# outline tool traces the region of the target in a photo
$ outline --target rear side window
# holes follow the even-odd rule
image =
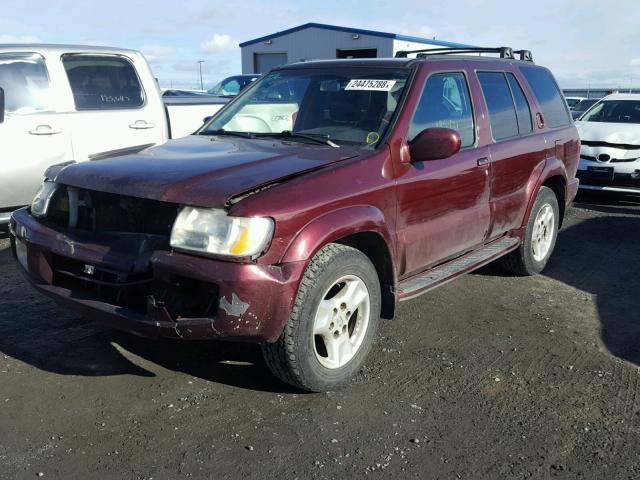
[[[144,102],[144,94],[134,67],[127,59],[118,56],[73,54],[63,56],[62,60],[71,86],[77,110],[102,110],[129,109],[141,107]]]
[[[488,109],[493,139],[500,140],[516,136],[518,135],[518,126],[516,112],[510,89],[503,72],[479,72],[478,76]]]
[[[512,73],[506,73],[507,80],[511,89],[516,109],[519,133],[523,135],[531,132],[533,129],[530,106],[519,83]]]
[[[545,69],[537,67],[525,66],[520,68],[536,97],[541,107],[545,121],[548,126],[553,128],[563,126],[569,124],[571,120],[566,104],[555,81],[549,72]]]
[[[473,113],[466,78],[461,72],[434,74],[428,78],[410,127],[409,138],[411,140],[424,129],[436,127],[453,129],[459,132],[461,139],[461,146],[465,147],[473,145],[475,141],[475,129]]]
[[[50,104],[49,78],[44,60],[40,55],[30,53],[18,54],[0,54],[0,88],[4,88],[5,98],[5,112],[12,114],[26,114],[53,110]]]

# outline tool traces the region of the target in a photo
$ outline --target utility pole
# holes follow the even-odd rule
[[[202,69],[202,63],[204,63],[204,60],[199,60],[197,63],[199,64],[199,68],[200,84],[201,90],[204,90],[203,84]]]

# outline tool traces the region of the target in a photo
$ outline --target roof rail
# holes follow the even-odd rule
[[[397,58],[407,58],[409,54],[417,54],[417,58],[427,58],[430,56],[457,54],[466,53],[464,54],[477,53],[497,53],[503,59],[515,59],[514,54],[519,54],[520,60],[532,62],[533,60],[531,52],[528,50],[519,50],[515,51],[509,47],[485,48],[487,47],[446,47],[444,48],[409,50],[402,50],[397,52],[395,56]]]

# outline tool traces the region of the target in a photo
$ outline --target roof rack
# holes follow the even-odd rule
[[[397,58],[407,58],[409,54],[417,54],[417,58],[427,58],[430,56],[457,54],[466,53],[464,54],[477,53],[497,53],[503,59],[515,59],[515,54],[519,54],[519,59],[523,61],[533,62],[533,58],[531,52],[528,50],[518,50],[514,51],[511,47],[506,47],[488,48],[482,47],[444,47],[444,48],[409,50],[402,50],[397,52],[395,56]]]

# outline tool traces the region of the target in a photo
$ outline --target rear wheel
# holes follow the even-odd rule
[[[298,291],[293,311],[281,336],[275,343],[263,345],[263,355],[270,370],[283,381],[299,388],[311,391],[326,391],[336,388],[348,381],[363,363],[373,343],[379,321],[381,304],[380,284],[375,268],[366,255],[354,248],[338,244],[328,244],[311,261],[306,271]]]
[[[503,257],[502,264],[508,271],[520,275],[532,275],[540,273],[545,267],[554,249],[557,237],[560,219],[558,202],[555,194],[550,188],[542,186],[539,191],[526,228],[524,241],[517,250]]]

